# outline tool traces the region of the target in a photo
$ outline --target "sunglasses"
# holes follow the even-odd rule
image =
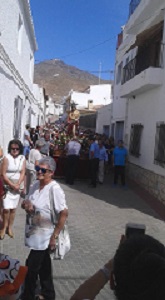
[[[11,148],[11,150],[15,151],[19,151],[21,149],[17,148]]]
[[[51,171],[51,170],[44,168],[38,167],[40,166],[35,166],[35,170],[38,172],[41,171],[44,175],[47,171]]]

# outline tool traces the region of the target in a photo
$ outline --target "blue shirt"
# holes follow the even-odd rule
[[[125,160],[128,153],[127,149],[123,147],[121,148],[117,146],[117,148],[116,146],[113,152],[114,160],[114,165],[117,166],[124,166],[125,164]]]
[[[104,146],[101,148],[99,148],[99,153],[100,151],[99,156],[99,160],[107,160],[107,156],[105,147]]]
[[[100,148],[99,150],[99,145],[95,142],[94,142],[90,145],[89,154],[89,159],[95,158],[99,158],[100,150],[99,152]],[[92,152],[94,152],[94,156],[92,158],[91,153]]]

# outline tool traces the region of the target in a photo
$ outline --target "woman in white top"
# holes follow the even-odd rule
[[[36,167],[37,177],[38,181],[36,181],[31,188],[27,197],[29,199],[23,201],[22,207],[27,211],[25,231],[25,245],[31,249],[30,253],[27,260],[28,271],[25,282],[25,286],[22,300],[31,300],[35,299],[36,278],[39,276],[41,285],[41,295],[37,299],[55,300],[55,293],[52,276],[51,267],[50,250],[54,250],[56,246],[56,240],[60,232],[63,228],[68,214],[68,210],[65,199],[65,195],[59,184],[52,179],[56,166],[56,164],[53,158],[47,156],[47,157],[41,159]],[[55,213],[58,215],[58,220],[55,228],[54,229],[51,210],[50,195],[53,195]]]
[[[20,197],[20,194],[24,187],[25,167],[25,157],[22,155],[23,151],[23,147],[22,143],[18,140],[12,140],[9,142],[8,149],[8,154],[4,157],[2,167],[2,173],[3,179],[7,189],[6,197],[3,200],[3,227],[0,232],[0,239],[4,239],[6,233],[12,238],[14,237],[12,227],[14,222],[16,209],[18,205]]]

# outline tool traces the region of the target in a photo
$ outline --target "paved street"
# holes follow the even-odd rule
[[[69,224],[72,246],[70,253],[61,261],[53,261],[54,280],[57,296],[56,300],[68,300],[78,286],[83,281],[104,265],[109,258],[113,255],[119,242],[120,236],[124,231],[125,225],[128,221],[132,222],[145,223],[147,228],[147,233],[153,235],[165,244],[165,228],[164,223],[158,215],[131,189],[124,190],[120,187],[114,189],[112,186],[112,179],[108,174],[104,185],[99,185],[96,189],[88,187],[87,182],[77,180],[74,186],[66,186],[62,180],[59,181],[66,194],[67,201],[69,208]],[[2,253],[8,254],[21,260],[23,264],[29,251],[24,246],[24,225],[25,213],[19,208],[17,214],[15,225],[15,239],[13,240],[6,236],[4,240],[0,244]],[[113,299],[113,294],[111,293],[108,284],[96,299],[104,300]]]

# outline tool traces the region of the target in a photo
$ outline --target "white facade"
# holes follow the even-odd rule
[[[112,104],[108,104],[110,105],[103,106],[102,108],[98,109],[97,113],[96,124],[96,132],[100,134],[106,134],[108,138],[110,135],[111,118],[111,112]]]
[[[64,112],[63,109],[63,105],[58,103],[55,103],[50,97],[49,99],[46,103],[46,121],[48,122],[49,119],[53,117],[54,117],[54,120],[58,120],[60,117],[61,116],[62,116]]]
[[[34,52],[36,51],[37,47],[32,19],[30,11],[29,0],[17,0],[13,1],[7,0],[1,0],[0,3],[0,83],[1,87],[0,92],[0,124],[1,128],[0,137],[0,143],[5,151],[9,141],[14,137],[22,139],[25,125],[29,120],[33,118],[33,124],[36,124],[38,119],[40,104],[33,94],[33,82],[34,60]],[[31,111],[35,112],[30,118]]]
[[[76,104],[77,109],[82,109],[91,107],[99,105],[106,105],[111,103],[112,101],[112,85],[110,84],[101,84],[99,85],[92,85],[84,92],[79,92],[73,91],[70,93],[71,97],[71,103],[73,102],[77,104],[77,106]]]
[[[30,122],[27,121],[28,124],[31,124],[31,127],[35,127],[39,124],[40,125],[44,125],[45,123],[45,112],[46,108],[45,101],[44,89],[40,87],[36,84],[33,84],[33,94],[35,98],[36,99],[38,100],[38,104],[36,105],[33,104],[34,112],[35,113],[30,116],[32,117]]]
[[[165,49],[163,46],[165,43],[165,4],[164,0],[152,1],[154,0],[142,0],[128,21],[124,29],[124,37],[123,42],[118,49],[116,55],[116,77],[114,89],[113,118],[114,123],[121,117],[124,123],[123,137],[129,149],[130,174],[131,178],[135,180],[161,201],[165,203],[165,125],[165,103],[164,99],[165,91],[165,71],[164,67],[165,59]],[[119,73],[121,66],[121,79]]]
[[[114,136],[116,142],[120,139],[124,140],[125,144],[128,144],[128,137],[126,133],[127,126],[128,110],[128,103],[127,98],[121,98],[121,84],[123,72],[123,69],[127,62],[131,60],[136,56],[137,48],[133,49],[127,53],[125,48],[127,45],[131,45],[135,40],[136,39],[134,35],[130,35],[126,34],[125,27],[124,27],[122,32],[123,36],[123,41],[116,53],[115,72],[114,91],[112,108],[111,131],[111,135]]]

